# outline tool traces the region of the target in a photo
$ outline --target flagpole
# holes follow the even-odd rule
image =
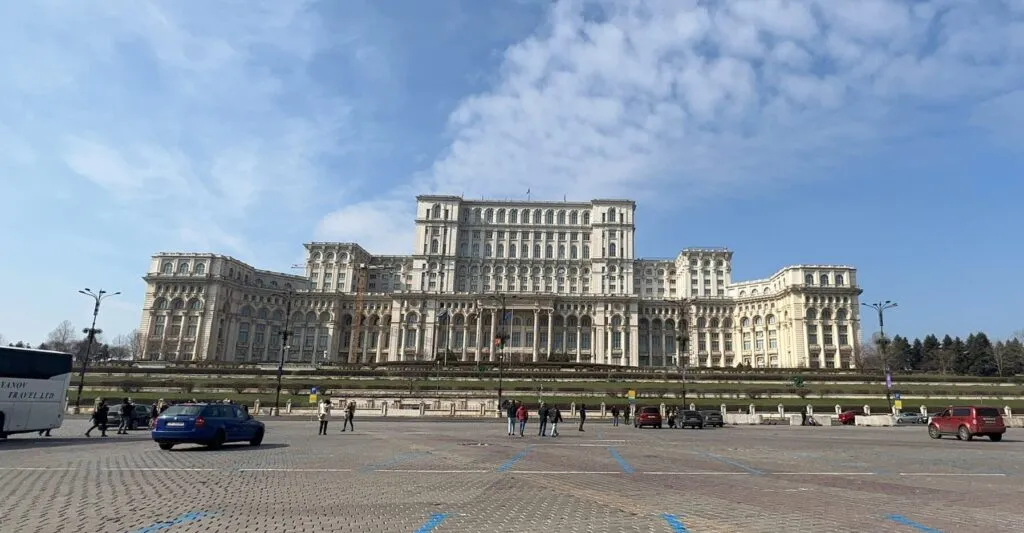
[[[527,191],[527,201],[529,202],[531,198],[531,191],[529,188]]]

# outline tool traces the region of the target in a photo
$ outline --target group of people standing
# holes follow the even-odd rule
[[[318,435],[326,435],[328,424],[332,411],[332,404],[330,400],[326,398],[320,402],[318,409],[318,416],[319,426]],[[351,429],[354,433],[354,426],[353,422],[356,405],[353,401],[344,406],[344,419],[342,433],[347,429]]]
[[[514,400],[504,402],[508,424],[508,436],[515,436],[517,428],[519,437],[524,437],[527,423],[529,419],[529,411],[524,403]],[[559,436],[558,424],[563,421],[561,410],[556,406],[549,406],[542,402],[538,410],[539,428],[538,437],[548,437],[548,428],[550,424],[550,438]],[[580,420],[578,430],[582,432],[586,419],[586,405],[582,404],[579,413]]]

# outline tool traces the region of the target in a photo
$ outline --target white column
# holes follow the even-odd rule
[[[385,341],[385,329],[382,327],[380,327],[378,333],[378,337],[375,355],[376,362],[381,362],[382,358],[384,339]]]
[[[546,344],[547,356],[549,359],[552,353],[553,339],[553,310],[547,312],[547,339]],[[563,338],[562,347],[563,353],[565,349],[564,339]]]
[[[490,335],[486,342],[488,347],[489,361],[494,362],[495,349],[494,340],[496,336],[497,318],[498,311],[494,310],[490,311],[491,316]]]
[[[483,314],[482,310],[477,313],[475,329],[474,350],[474,357],[476,362],[480,362],[482,359],[482,340],[483,332],[482,330]]]
[[[532,341],[532,362],[539,362],[539,319],[540,313],[539,309],[534,309]]]
[[[582,352],[581,343],[582,345],[582,326],[577,325],[576,330],[576,350],[575,358],[577,363],[581,362]]]

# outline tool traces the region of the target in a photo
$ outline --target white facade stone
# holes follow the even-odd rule
[[[141,326],[146,338],[145,359],[275,362],[281,357],[282,331],[291,331],[287,362],[359,362],[425,360],[491,361],[498,333],[509,335],[503,353],[513,361],[552,361],[676,368],[681,364],[704,367],[853,367],[860,348],[859,288],[854,267],[831,265],[798,265],[785,267],[766,279],[735,282],[731,276],[733,252],[724,248],[687,248],[671,259],[646,259],[635,256],[635,201],[598,199],[590,202],[523,202],[473,201],[454,196],[418,196],[414,254],[410,256],[372,255],[356,243],[308,242],[304,277],[259,270],[230,257],[215,254],[161,253],[152,258]],[[357,296],[360,271],[366,275],[363,296]],[[688,339],[687,354],[680,354],[680,337]]]

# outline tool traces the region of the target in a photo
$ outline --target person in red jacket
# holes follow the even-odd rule
[[[519,432],[520,438],[524,436],[525,429],[528,418],[528,412],[524,404],[520,404],[518,408],[516,413],[516,417],[519,422]]]

